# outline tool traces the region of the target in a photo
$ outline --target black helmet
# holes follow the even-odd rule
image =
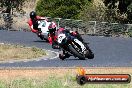
[[[36,12],[32,11],[31,13],[30,11],[30,18],[32,19],[36,18]]]

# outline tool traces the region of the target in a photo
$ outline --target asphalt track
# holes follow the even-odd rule
[[[109,37],[105,37],[93,36],[83,35],[84,40],[91,43],[89,45],[95,55],[95,58],[93,59],[79,60],[78,58],[70,57],[63,61],[58,58],[51,59],[45,58],[47,59],[35,60],[26,62],[20,61],[21,62],[4,63],[0,63],[0,67],[74,67],[78,66],[89,67],[131,67],[132,65],[132,38],[128,38],[114,37],[116,38]],[[55,50],[51,48],[51,45],[44,41],[42,41],[34,34],[30,32],[14,31],[6,31],[0,30],[0,43],[18,44],[23,45],[30,46],[28,47],[34,46],[45,49],[52,50],[58,52],[58,50]]]

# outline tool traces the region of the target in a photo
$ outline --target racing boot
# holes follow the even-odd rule
[[[52,44],[52,48],[55,49],[60,49],[60,47],[57,42],[53,42]]]
[[[63,60],[70,57],[71,55],[70,56],[67,52],[66,54],[64,50],[60,50],[59,53],[59,58]]]
[[[59,57],[62,61],[63,59],[64,61],[65,57],[63,50],[60,49],[59,53]]]

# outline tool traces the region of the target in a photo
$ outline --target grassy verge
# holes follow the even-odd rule
[[[0,61],[16,60],[23,59],[30,59],[40,57],[46,55],[45,51],[41,49],[35,47],[29,48],[23,46],[17,45],[10,45],[0,44]]]
[[[126,84],[86,84],[82,86],[78,85],[75,78],[77,73],[77,69],[34,69],[26,70],[28,69],[23,70],[21,69],[15,70],[16,69],[12,70],[0,70],[0,88],[132,88],[132,83]],[[132,75],[132,68],[87,68],[86,71],[89,74],[122,74],[128,74]]]
[[[16,79],[9,82],[4,81],[0,81],[0,88],[131,88],[132,86],[129,84],[86,84],[82,86],[78,85],[76,82],[76,81],[68,79],[68,76],[66,79],[68,80],[61,79],[54,77],[50,77],[45,81],[46,80],[31,79],[22,78],[20,79]]]

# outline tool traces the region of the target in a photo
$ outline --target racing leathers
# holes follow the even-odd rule
[[[84,42],[80,34],[76,31],[70,31],[63,28],[61,28],[57,29],[55,32],[49,33],[49,35],[48,40],[50,44],[51,44],[53,49],[59,49],[59,46],[57,42],[57,37],[62,31],[66,31],[66,32],[71,34],[73,36],[77,37],[80,41]]]
[[[36,18],[35,19],[31,19],[31,17],[28,21],[28,23],[32,32],[37,34],[41,33],[41,29],[38,28],[38,20],[48,20],[44,17],[36,16]]]

